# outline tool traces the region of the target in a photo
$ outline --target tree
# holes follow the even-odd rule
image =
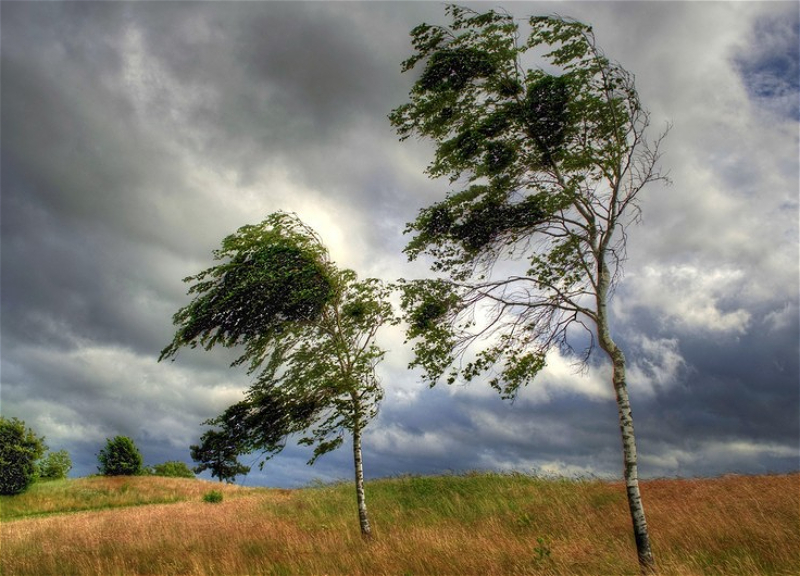
[[[371,535],[363,484],[362,436],[364,428],[376,413],[383,393],[374,369],[385,353],[374,341],[379,327],[395,320],[389,298],[391,287],[376,279],[358,280],[354,271],[337,269],[317,234],[292,214],[277,211],[259,225],[243,227],[224,239],[214,258],[222,262],[186,280],[195,299],[173,317],[178,329],[173,342],[161,353],[161,359],[174,356],[181,347],[243,346],[242,352],[233,365],[247,364],[251,374],[258,374],[245,399],[209,423],[219,427],[205,434],[203,444],[192,454],[209,468],[226,473],[238,465],[233,454],[259,451],[267,458],[281,451],[290,435],[301,434],[300,443],[315,447],[309,465],[320,456],[342,445],[346,432],[352,436],[356,492],[361,534],[368,539]]]
[[[195,474],[186,463],[179,461],[170,461],[154,465],[147,468],[147,473],[154,476],[188,478],[195,478]]]
[[[403,140],[413,135],[431,139],[436,145],[434,158],[427,170],[432,178],[448,176],[451,184],[462,184],[443,200],[423,209],[405,231],[415,234],[405,249],[411,260],[425,253],[433,258],[432,269],[445,278],[405,283],[403,299],[410,339],[416,342],[413,366],[422,367],[431,386],[444,376],[449,383],[489,375],[489,383],[505,397],[513,397],[544,367],[549,350],[557,349],[585,363],[597,344],[613,365],[612,383],[618,408],[628,500],[641,571],[653,571],[654,563],[639,487],[634,429],[625,377],[625,357],[610,333],[608,305],[626,256],[626,228],[640,217],[637,195],[648,183],[665,179],[658,171],[659,146],[666,132],[651,142],[644,137],[650,118],[639,102],[633,76],[599,50],[590,26],[558,17],[532,17],[527,41],[520,43],[519,25],[508,13],[480,12],[449,5],[450,27],[422,24],[412,31],[414,55],[403,63],[403,71],[423,66],[406,103],[394,110],[389,118]],[[528,51],[543,48],[545,68],[524,69],[523,58]],[[477,351],[473,345],[479,340],[487,343]],[[582,352],[572,345],[582,341]]]
[[[47,448],[44,443],[44,437],[37,436],[34,431],[26,426],[25,422],[15,418],[8,419],[0,415],[0,494],[7,495],[12,495],[24,492],[35,480],[37,474],[36,461],[41,458]]]
[[[98,469],[102,475],[110,476],[127,475],[138,475],[142,473],[143,458],[131,437],[117,435],[112,439],[106,439],[106,445],[98,454],[98,458],[99,464]]]
[[[225,430],[208,430],[202,435],[200,445],[190,445],[190,454],[193,460],[199,464],[192,470],[197,474],[201,473],[206,470],[210,470],[212,476],[228,483],[234,482],[236,476],[249,473],[250,467],[241,464],[238,460],[238,456],[243,450],[237,442],[231,441],[232,435]],[[213,420],[206,423],[214,423]]]
[[[38,477],[46,479],[62,479],[66,478],[73,465],[69,453],[65,450],[60,450],[55,452],[51,451],[46,454],[38,463]]]

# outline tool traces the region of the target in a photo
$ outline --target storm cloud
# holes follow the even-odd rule
[[[230,366],[231,351],[182,352],[175,362],[157,363],[158,353],[173,337],[172,314],[189,301],[181,279],[208,267],[221,238],[278,210],[294,211],[321,235],[339,265],[388,280],[426,276],[427,262],[406,262],[403,229],[421,208],[443,197],[449,186],[424,175],[433,147],[422,141],[399,142],[386,117],[404,101],[415,77],[400,73],[400,63],[410,55],[409,31],[420,22],[445,23],[442,4],[430,2],[2,2],[0,242],[0,397],[3,416],[17,416],[46,437],[51,448],[71,451],[77,475],[92,473],[105,437],[132,435],[150,464],[174,459],[189,462],[188,447],[204,432],[201,423],[240,399],[252,377]],[[800,274],[798,270],[798,159],[800,8],[794,3],[587,2],[549,3],[512,2],[505,7],[518,18],[557,12],[591,23],[604,52],[635,74],[642,101],[652,114],[653,137],[671,124],[662,162],[673,183],[644,191],[642,223],[630,231],[625,275],[613,299],[614,330],[627,355],[643,476],[796,471],[800,454]],[[365,471],[369,477],[482,469],[617,476],[622,472],[618,426],[607,366],[599,355],[581,372],[568,359],[553,353],[545,371],[511,404],[480,384],[428,389],[407,365],[411,358],[400,331],[386,330],[381,339],[389,351],[379,371],[387,396],[365,439]],[[290,486],[351,476],[348,450],[340,450],[307,468],[308,451],[290,444],[286,451],[244,480],[248,483]]]

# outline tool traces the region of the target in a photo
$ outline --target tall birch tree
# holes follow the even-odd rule
[[[395,109],[389,118],[403,140],[414,135],[435,142],[434,158],[426,171],[432,178],[447,177],[455,188],[441,201],[422,209],[406,231],[415,234],[405,249],[411,260],[427,254],[440,278],[405,283],[403,303],[416,356],[411,365],[421,367],[431,385],[444,378],[448,383],[484,377],[505,397],[514,397],[545,365],[547,353],[554,348],[585,363],[596,345],[605,353],[613,368],[612,383],[618,409],[628,501],[641,572],[651,572],[655,567],[639,486],[633,421],[625,377],[626,358],[610,332],[608,305],[626,256],[627,227],[639,219],[638,195],[647,184],[665,178],[658,172],[659,146],[667,131],[650,142],[645,136],[651,119],[639,100],[632,75],[601,52],[590,26],[558,17],[530,17],[528,38],[523,41],[519,23],[507,14],[493,11],[482,13],[449,5],[450,27],[422,24],[411,32],[414,54],[403,63],[403,71],[420,68],[408,102]],[[525,67],[539,53],[540,67]]]
[[[364,428],[375,415],[384,393],[374,370],[385,354],[374,340],[380,327],[396,320],[389,299],[391,287],[376,279],[359,280],[354,271],[337,269],[318,235],[294,215],[278,211],[257,226],[245,226],[223,240],[221,249],[214,254],[219,264],[184,280],[193,283],[188,292],[195,298],[172,318],[178,328],[173,342],[162,351],[160,359],[172,357],[183,347],[239,347],[241,353],[233,365],[247,365],[250,373],[257,375],[244,400],[209,422],[218,429],[204,437],[204,447],[212,451],[201,458],[213,462],[215,450],[224,450],[229,463],[231,453],[259,452],[267,459],[281,451],[290,437],[300,435],[299,443],[314,447],[311,462],[342,445],[347,435],[351,435],[359,524],[363,538],[371,538],[364,488],[362,441]]]

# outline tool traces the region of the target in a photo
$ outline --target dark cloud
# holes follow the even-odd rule
[[[800,121],[800,103],[796,97],[800,88],[800,21],[795,13],[795,18],[788,18],[775,15],[766,15],[756,20],[751,31],[751,39],[756,40],[735,54],[734,60],[752,97],[767,108]]]
[[[231,351],[183,351],[175,362],[156,363],[159,351],[172,339],[171,315],[188,302],[181,279],[211,265],[211,252],[225,235],[278,209],[295,210],[324,237],[339,264],[388,279],[426,275],[426,262],[408,264],[402,253],[404,224],[447,191],[447,183],[429,181],[423,173],[433,151],[427,142],[398,142],[385,116],[405,99],[414,75],[400,73],[400,62],[410,54],[409,29],[423,21],[443,22],[442,5],[428,2],[46,3],[0,2],[2,164],[0,173],[2,414],[21,417],[47,437],[52,449],[70,449],[78,474],[92,473],[105,437],[133,435],[149,463],[188,458],[188,446],[200,438],[203,422],[240,398],[252,377],[230,368]],[[797,215],[797,117],[786,103],[797,100],[797,9],[790,4],[642,3],[569,3],[569,14],[592,22],[604,50],[634,72],[644,101],[653,112],[653,132],[672,120],[664,161],[675,183],[643,195],[644,226],[631,229],[627,274],[614,299],[615,331],[627,353],[643,474],[653,476],[796,470],[800,398]],[[380,415],[369,427],[364,449],[367,476],[493,469],[618,476],[621,468],[616,409],[602,357],[596,355],[585,374],[575,373],[568,359],[552,356],[548,369],[511,405],[480,385],[427,389],[407,367],[409,352],[397,330],[384,335],[390,352],[380,370],[387,393]],[[351,477],[350,455],[344,448],[307,468],[308,450],[292,445],[245,482],[289,486]],[[564,4],[515,3],[507,7],[518,17],[563,11]]]

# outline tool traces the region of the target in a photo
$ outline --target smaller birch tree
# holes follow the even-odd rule
[[[432,269],[446,277],[406,283],[402,299],[416,356],[411,365],[422,367],[429,382],[471,380],[483,375],[505,397],[513,397],[540,372],[551,349],[572,356],[575,339],[588,344],[576,357],[584,362],[597,344],[613,366],[612,386],[616,396],[622,441],[625,481],[641,572],[652,572],[654,563],[639,487],[633,423],[625,376],[625,357],[610,333],[608,303],[626,257],[627,227],[639,218],[638,195],[647,184],[662,179],[657,168],[661,138],[648,142],[649,113],[641,106],[632,74],[606,57],[597,45],[590,25],[555,17],[532,17],[527,41],[521,41],[519,24],[508,14],[449,6],[450,27],[422,24],[411,31],[415,53],[403,65],[404,72],[422,66],[407,103],[395,109],[389,118],[403,139],[413,135],[431,139],[437,147],[428,171],[431,177],[445,177],[462,187],[422,211],[406,230],[415,234],[405,250],[412,260],[424,254],[432,257]],[[526,68],[527,52],[544,50],[542,67]]]
[[[374,370],[386,353],[374,342],[379,328],[396,320],[389,299],[392,287],[376,279],[359,280],[353,271],[336,268],[318,234],[292,214],[277,211],[259,225],[243,227],[224,239],[215,256],[221,263],[185,280],[193,283],[189,290],[195,299],[172,318],[178,329],[173,342],[162,351],[160,360],[174,356],[181,347],[241,347],[242,352],[233,365],[247,365],[250,373],[258,375],[243,400],[209,423],[218,427],[212,440],[230,452],[248,453],[260,452],[266,460],[282,450],[288,438],[298,434],[300,443],[314,447],[310,465],[319,457],[341,446],[347,434],[351,435],[359,524],[364,539],[372,537],[364,490],[362,440],[364,428],[376,414],[384,393]]]

